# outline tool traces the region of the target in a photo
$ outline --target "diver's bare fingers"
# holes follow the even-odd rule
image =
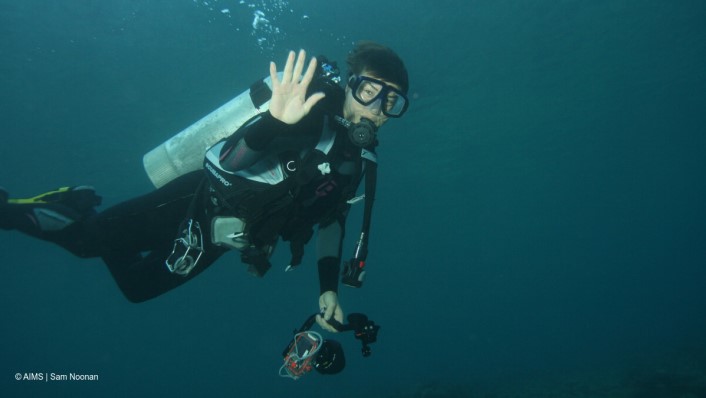
[[[292,82],[294,83],[298,83],[302,74],[303,69],[306,58],[306,53],[303,49],[299,51],[294,69],[294,71],[292,77]]]
[[[321,315],[317,315],[316,318],[316,322],[320,327],[325,329],[326,327],[326,323],[323,319]]]
[[[317,92],[308,97],[305,102],[304,105],[305,112],[308,114],[313,107],[317,103],[322,99],[325,97],[325,93]]]
[[[279,86],[280,82],[277,73],[276,64],[272,61],[270,62],[269,71],[273,89],[274,89]]]
[[[334,333],[338,332],[335,328],[326,321],[319,315],[317,315],[317,319],[316,320],[318,325],[323,329],[329,332],[333,332]]]
[[[317,60],[314,56],[310,61],[305,74],[302,80],[302,83],[306,88],[312,80],[318,65]]]
[[[288,55],[284,70],[283,77],[281,83],[284,84],[290,83],[292,80],[292,72],[294,61],[295,53],[294,51],[290,51]]]

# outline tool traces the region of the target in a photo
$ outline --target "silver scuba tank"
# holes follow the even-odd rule
[[[269,98],[261,105],[257,107],[252,98],[250,88],[213,111],[144,155],[143,160],[144,169],[154,186],[158,188],[178,177],[202,167],[205,154],[210,147],[222,139],[228,137],[249,120],[261,113],[266,112],[269,108]],[[273,85],[269,76],[262,80],[270,90]],[[281,78],[282,72],[278,76]]]

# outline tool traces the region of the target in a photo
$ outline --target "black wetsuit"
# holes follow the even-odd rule
[[[38,238],[56,243],[80,257],[102,257],[121,290],[130,301],[139,302],[153,298],[193,278],[217,260],[227,249],[211,244],[210,221],[214,215],[234,215],[247,218],[249,209],[240,205],[236,197],[224,198],[203,169],[182,176],[152,192],[116,205],[101,212],[88,211],[81,213],[62,202],[30,205],[0,204],[0,228],[16,229]],[[276,237],[265,227],[259,229],[261,244],[274,243],[266,240],[282,238],[288,240],[317,225],[319,229],[318,262],[321,291],[337,291],[344,225],[348,209],[346,200],[354,194],[360,178],[360,149],[349,143],[344,131],[338,131],[327,158],[331,166],[331,173],[310,176],[287,188],[287,195],[291,199],[275,214],[260,211],[261,218],[251,220],[265,225],[277,217],[281,217],[274,225],[279,228]],[[322,133],[328,108],[342,109],[342,95],[327,95],[326,101],[322,101],[301,121],[294,125],[286,125],[265,112],[260,120],[226,141],[220,155],[220,165],[223,170],[235,171],[246,168],[275,155],[283,160],[293,156],[311,153]],[[164,262],[171,252],[181,224],[189,215],[203,226],[204,252],[196,267],[186,276],[170,273]],[[42,229],[32,212],[39,207],[70,219],[66,226],[55,230]],[[259,185],[262,190],[268,189],[265,185]],[[299,159],[303,168],[305,161]]]

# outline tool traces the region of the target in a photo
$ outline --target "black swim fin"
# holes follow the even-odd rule
[[[63,187],[30,198],[10,199],[6,190],[0,188],[0,229],[10,230],[17,229],[30,235],[42,238],[46,232],[62,230],[75,222],[86,218],[96,213],[95,207],[101,204],[102,198],[96,194],[94,189],[89,186],[77,186],[73,187]]]
[[[102,198],[95,193],[95,189],[90,186],[77,186],[73,187],[63,187],[50,191],[38,195],[30,198],[13,199],[9,199],[6,191],[1,189],[4,193],[7,203],[12,204],[26,204],[30,205],[45,204],[61,204],[67,206],[80,213],[88,211],[101,204]]]

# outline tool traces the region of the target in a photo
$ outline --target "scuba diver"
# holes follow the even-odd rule
[[[317,260],[320,289],[318,303],[321,312],[315,320],[325,330],[335,332],[328,320],[343,322],[343,311],[338,300],[338,277],[343,274],[343,284],[361,286],[375,185],[377,130],[390,118],[401,117],[407,109],[408,75],[403,62],[393,50],[373,42],[359,42],[346,58],[350,73],[343,89],[336,65],[323,59],[312,58],[307,65],[305,51],[289,52],[283,72],[278,75],[275,63],[270,63],[271,88],[261,83],[251,87],[250,96],[256,94],[270,107],[206,150],[202,169],[180,175],[154,191],[98,212],[101,198],[91,186],[64,187],[27,199],[10,198],[7,191],[0,188],[0,229],[19,231],[36,238],[57,244],[80,258],[102,258],[125,297],[132,302],[142,302],[160,295],[194,278],[229,250],[238,250],[250,273],[262,277],[270,267],[269,259],[278,240],[289,242],[292,257],[288,270],[301,263],[305,247],[317,228]],[[362,230],[354,258],[341,269],[343,241],[347,214],[363,178],[365,182],[365,212]]]

